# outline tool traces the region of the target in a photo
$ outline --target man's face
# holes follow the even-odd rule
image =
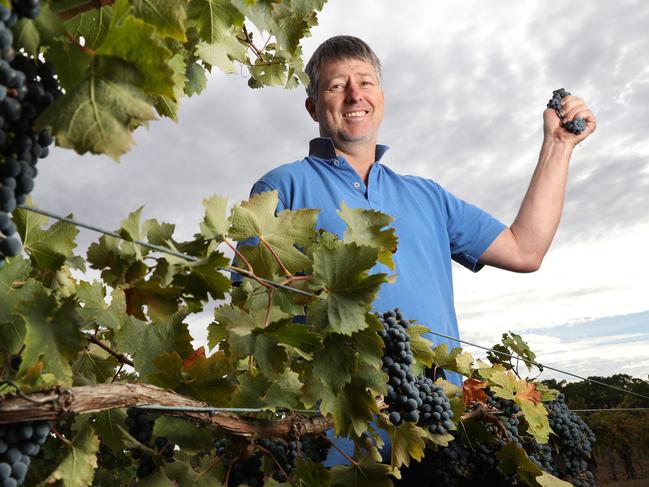
[[[321,67],[318,88],[318,99],[315,104],[307,98],[306,106],[313,119],[319,123],[321,137],[332,137],[335,147],[344,150],[368,143],[372,145],[376,144],[378,130],[383,118],[384,96],[374,67],[369,63],[360,59],[351,58],[342,60],[332,60],[324,63]]]

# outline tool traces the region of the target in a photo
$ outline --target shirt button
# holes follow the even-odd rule
[[[335,166],[339,166],[340,163],[339,160],[338,161],[337,159],[333,161],[333,163]]]
[[[356,187],[356,189],[360,188],[360,183],[358,182],[354,182],[353,185],[355,189]]]

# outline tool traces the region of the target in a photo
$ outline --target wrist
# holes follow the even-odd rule
[[[567,139],[551,136],[544,136],[543,145],[549,148],[553,148],[557,150],[563,151],[567,151],[571,152],[577,144],[578,142],[571,140],[565,140]]]

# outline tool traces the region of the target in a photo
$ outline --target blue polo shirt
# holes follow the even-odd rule
[[[399,306],[407,319],[414,319],[430,329],[449,336],[460,337],[454,305],[451,259],[476,272],[482,267],[477,261],[485,250],[504,229],[505,225],[484,211],[454,196],[432,180],[414,176],[400,175],[379,162],[387,150],[387,146],[377,145],[375,162],[370,169],[367,186],[343,156],[337,156],[332,140],[328,138],[315,138],[310,143],[309,156],[304,159],[277,167],[260,178],[252,188],[251,194],[277,189],[280,201],[278,211],[285,209],[320,208],[317,226],[342,237],[346,225],[336,212],[343,201],[351,208],[364,208],[381,211],[394,218],[393,226],[398,237],[398,248],[394,255],[397,277],[395,284],[383,284],[374,303],[375,311],[383,312]],[[429,335],[434,343],[448,342],[451,348],[461,344]],[[377,263],[375,271],[393,273],[387,267]],[[449,379],[459,384],[460,377],[452,373]]]
[[[396,265],[397,280],[395,284],[383,284],[374,303],[374,311],[382,312],[399,307],[407,319],[413,319],[432,330],[453,337],[459,337],[459,333],[454,303],[451,261],[456,261],[476,273],[482,266],[477,262],[485,250],[504,229],[505,225],[484,211],[454,196],[432,180],[414,176],[400,175],[379,162],[388,148],[382,144],[376,147],[376,161],[370,169],[367,186],[343,156],[337,156],[332,140],[328,138],[316,138],[311,141],[308,157],[273,169],[257,181],[252,189],[251,194],[277,190],[279,197],[278,211],[285,209],[320,208],[317,226],[342,237],[346,225],[336,212],[344,201],[349,208],[365,208],[383,212],[395,218],[392,224],[398,237],[398,248],[393,257]],[[348,463],[333,448],[325,465]],[[434,344],[448,343],[449,349],[461,345],[457,342],[443,339],[433,335],[427,335]],[[337,438],[337,444],[350,453],[354,450],[351,442]],[[447,379],[461,386],[461,377],[454,373],[447,373]],[[378,263],[374,271],[392,274],[391,270]]]

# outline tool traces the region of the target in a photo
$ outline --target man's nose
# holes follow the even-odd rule
[[[362,96],[359,85],[351,81],[347,86],[346,95],[346,103],[355,103],[361,100]]]

